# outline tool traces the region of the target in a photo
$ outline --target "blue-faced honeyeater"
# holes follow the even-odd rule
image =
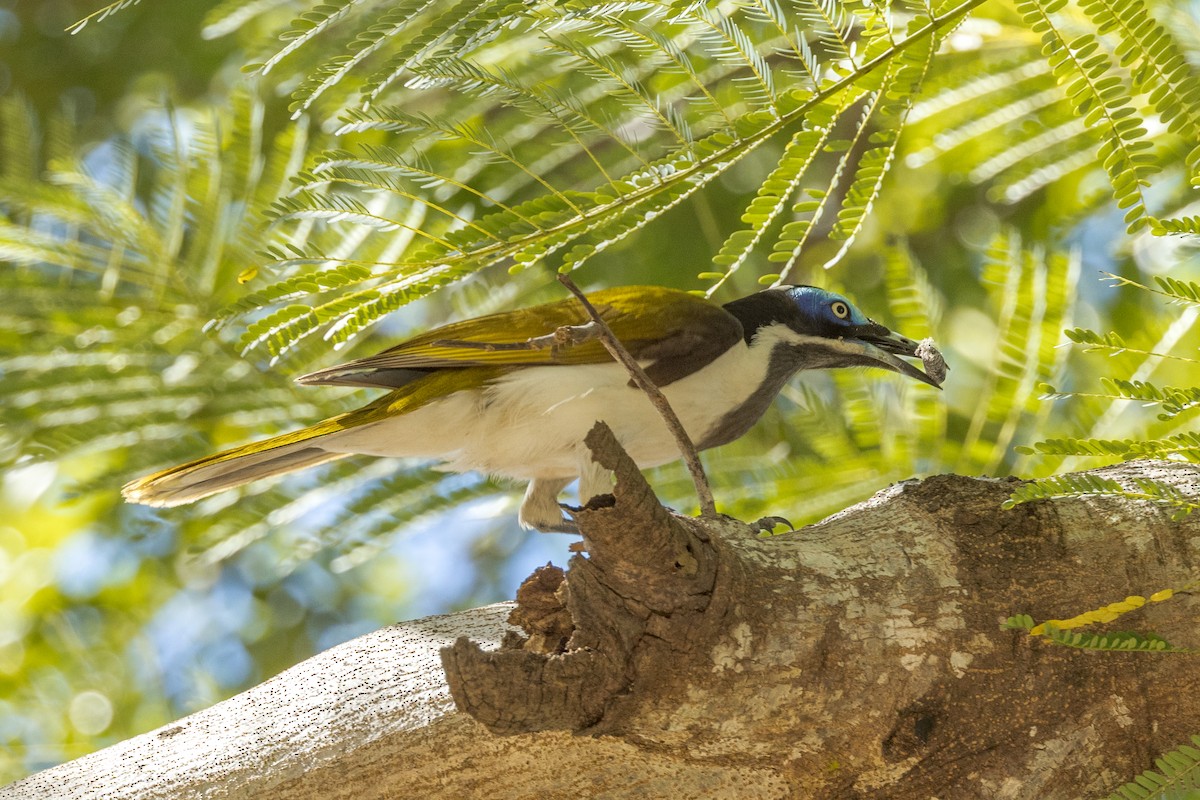
[[[680,459],[680,450],[657,409],[597,340],[563,348],[510,347],[589,320],[579,301],[572,299],[453,323],[419,335],[378,354],[304,375],[299,383],[383,388],[387,393],[363,407],[294,431],[218,453],[133,481],[123,488],[127,500],[154,506],[175,506],[253,481],[356,454],[437,459],[448,471],[475,471],[529,482],[518,516],[522,525],[541,530],[570,530],[557,498],[577,478],[581,502],[610,490],[609,475],[592,461],[582,442],[596,421],[604,420],[639,467],[649,467]],[[929,375],[897,356],[920,357],[918,344],[865,317],[845,296],[809,286],[787,286],[764,290],[722,306],[679,290],[635,285],[588,294],[599,315],[664,394],[699,450],[723,445],[747,433],[791,377],[800,370],[866,366],[881,367],[939,387],[943,374],[926,364]]]

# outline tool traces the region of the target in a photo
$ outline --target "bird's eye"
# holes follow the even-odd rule
[[[829,306],[832,312],[838,319],[847,319],[850,314],[850,310],[848,304],[842,301],[835,301]]]

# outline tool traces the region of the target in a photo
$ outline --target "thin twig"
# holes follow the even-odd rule
[[[442,339],[432,342],[432,346],[479,350],[487,352],[508,351],[529,351],[550,349],[553,356],[560,350],[600,338],[600,330],[594,321],[582,325],[562,326],[549,334],[530,338],[522,342],[500,343],[464,340]]]
[[[558,279],[580,302],[595,325],[598,338],[612,356],[626,368],[635,384],[643,391],[661,415],[676,441],[694,482],[700,505],[702,516],[711,517],[716,515],[715,502],[695,446],[665,396],[631,355],[619,341],[588,299],[567,275],[559,274]]]

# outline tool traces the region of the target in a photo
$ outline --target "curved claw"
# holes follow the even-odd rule
[[[791,532],[795,530],[794,526],[785,518],[781,516],[765,516],[750,524],[751,529],[759,533],[772,533],[777,526],[782,525],[787,526],[787,532]]]
[[[580,533],[577,523],[570,516],[571,512],[577,509],[567,504],[559,503],[559,508],[568,513],[567,516],[561,517],[559,521],[551,523],[547,521],[541,522],[535,526],[535,529],[542,533],[555,533],[578,534]]]

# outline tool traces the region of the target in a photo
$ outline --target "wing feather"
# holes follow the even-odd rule
[[[519,347],[528,340],[554,333],[560,327],[588,323],[588,315],[573,297],[556,302],[457,322],[426,332],[380,353],[299,377],[302,384],[329,384],[397,388],[437,370],[487,366],[539,366],[602,363],[612,360],[600,342],[592,340],[575,346],[553,350]],[[640,361],[650,361],[648,372],[659,386],[668,384],[702,368],[742,338],[740,322],[721,307],[685,292],[661,287],[639,286],[602,290],[587,296],[624,346]]]

